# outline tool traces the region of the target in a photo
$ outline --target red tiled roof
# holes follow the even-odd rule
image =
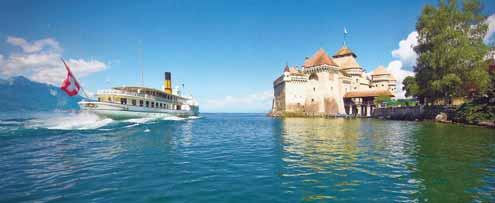
[[[365,97],[370,97],[385,96],[389,96],[394,97],[394,96],[390,91],[386,90],[363,90],[359,91],[353,91],[347,92],[344,96],[344,98],[348,98]]]
[[[351,55],[355,57],[357,56],[345,45],[339,49],[335,54],[334,57],[340,57],[344,56]]]
[[[305,61],[304,66],[305,67],[311,67],[315,66],[324,65],[337,66],[335,63],[328,55],[324,50],[320,48],[313,56]]]
[[[289,67],[287,63],[284,69],[284,72],[289,72]]]
[[[391,75],[389,71],[388,72],[384,66],[380,66],[378,67],[374,70],[373,71],[371,74],[372,76],[379,75]]]

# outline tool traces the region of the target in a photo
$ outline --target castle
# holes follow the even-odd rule
[[[306,58],[301,68],[286,66],[282,75],[275,80],[273,84],[274,88],[274,96],[271,114],[275,116],[287,114],[316,116],[341,115],[370,116],[372,112],[376,107],[374,100],[379,96],[385,96],[394,97],[396,90],[396,78],[381,65],[368,75],[356,60],[357,56],[345,44],[331,57],[321,48],[310,58]]]

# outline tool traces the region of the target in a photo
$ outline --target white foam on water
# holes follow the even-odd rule
[[[137,123],[142,124],[149,123],[155,121],[161,120],[178,121],[190,119],[190,118],[179,117],[175,116],[167,115],[154,115],[152,116],[140,118],[130,119],[124,121],[124,122]]]
[[[44,128],[49,129],[72,130],[84,130],[97,129],[105,131],[113,130],[110,128],[101,128],[113,123],[121,122],[126,123],[130,124],[123,127],[124,128],[129,128],[137,126],[144,124],[148,124],[153,123],[157,121],[163,120],[174,121],[179,121],[192,119],[196,119],[201,118],[197,116],[187,117],[181,117],[166,115],[161,116],[161,115],[117,121],[109,118],[105,118],[89,112],[80,112],[76,113],[57,113],[44,115],[30,120],[25,123],[25,127],[30,128]],[[5,124],[12,124],[15,122],[6,121]]]
[[[26,127],[31,128],[44,128],[49,129],[72,130],[81,130],[96,129],[105,126],[114,122],[114,120],[107,118],[102,118],[94,114],[87,112],[80,112],[78,113],[68,113],[54,114],[47,116],[45,116],[31,120],[26,123]]]
[[[142,124],[154,121],[158,119],[159,118],[153,117],[144,117],[142,118],[137,118],[125,120],[122,122],[134,123],[138,124]]]
[[[177,121],[186,120],[187,118],[172,116],[169,116],[161,118],[161,120],[166,120]]]
[[[136,123],[129,125],[123,127],[125,128],[129,128],[134,127],[140,125],[140,123]]]
[[[19,121],[0,120],[0,125],[18,125],[23,123]]]

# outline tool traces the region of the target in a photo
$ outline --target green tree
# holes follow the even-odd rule
[[[386,95],[381,95],[377,96],[374,100],[375,105],[377,105],[377,106],[382,104],[385,103],[390,102],[391,100],[390,96]]]
[[[403,83],[402,91],[403,89],[406,93],[405,94],[406,97],[410,97],[417,96],[419,92],[419,87],[416,81],[415,77],[411,76],[408,76],[403,80],[402,85]]]
[[[440,1],[438,7],[429,5],[425,6],[417,23],[416,28],[418,32],[418,46],[414,48],[418,55],[417,64],[414,70],[416,74],[415,80],[416,84],[409,79],[405,88],[409,95],[413,95],[430,99],[438,99],[440,98],[448,100],[454,97],[470,96],[474,93],[483,94],[488,88],[490,84],[490,79],[487,70],[484,58],[488,52],[488,46],[482,42],[487,30],[487,26],[485,22],[486,16],[481,14],[481,5],[479,1],[475,0],[466,0],[459,4],[454,0]]]

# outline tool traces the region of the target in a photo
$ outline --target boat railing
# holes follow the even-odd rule
[[[120,90],[113,89],[109,90],[108,89],[106,90],[98,90],[97,93],[98,95],[105,94],[109,94],[127,96],[142,97],[146,99],[171,102],[171,100],[160,97],[158,97],[151,95],[140,93],[131,92]]]

